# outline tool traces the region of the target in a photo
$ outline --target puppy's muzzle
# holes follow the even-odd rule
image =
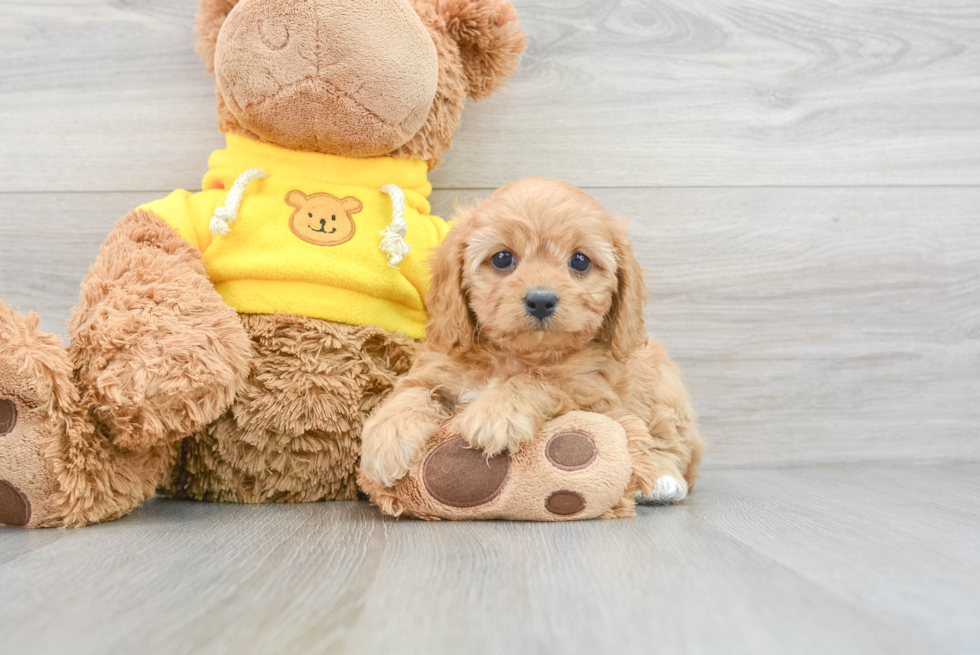
[[[524,298],[525,310],[528,315],[540,321],[542,321],[550,317],[555,313],[558,303],[558,298],[555,292],[547,289],[536,288],[527,292]]]

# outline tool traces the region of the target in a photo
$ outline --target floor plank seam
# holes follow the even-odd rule
[[[622,186],[581,184],[580,188],[587,190],[618,190],[622,191],[661,190],[791,190],[795,189],[806,190],[832,189],[847,190],[879,190],[894,189],[913,190],[917,189],[928,190],[980,190],[980,185],[970,184],[906,184],[884,185],[877,184],[865,185],[690,185],[652,185],[644,186],[632,185]],[[0,190],[0,196],[10,196],[21,195],[28,196],[73,195],[149,194],[170,194],[175,189],[168,189],[102,190],[60,190],[56,189],[38,190]],[[433,192],[491,192],[499,187],[451,187],[433,186]],[[187,189],[193,192],[201,189]]]

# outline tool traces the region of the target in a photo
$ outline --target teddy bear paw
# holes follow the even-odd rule
[[[19,488],[6,480],[0,478],[0,523],[16,526],[22,526],[28,523],[31,517],[31,505],[29,501]],[[17,426],[19,413],[17,403],[8,398],[0,398],[0,439],[4,438],[13,433]]]
[[[21,527],[35,527],[50,522],[55,513],[54,500],[59,489],[53,467],[46,457],[46,452],[53,439],[47,418],[48,397],[37,389],[50,389],[43,362],[48,362],[64,356],[54,338],[35,333],[36,321],[17,313],[0,303],[0,524]]]
[[[21,527],[35,527],[47,521],[53,513],[53,508],[49,506],[58,490],[55,473],[44,455],[48,441],[44,439],[45,429],[42,410],[4,391],[4,385],[0,382],[0,524]]]
[[[602,415],[583,412],[572,412],[550,422],[531,440],[512,453],[504,452],[491,456],[466,444],[456,420],[449,421],[434,439],[403,481],[373,498],[382,509],[398,508],[400,512],[431,519],[499,519],[553,521],[595,518],[610,514],[612,508],[621,506],[633,471],[625,432],[619,423]]]

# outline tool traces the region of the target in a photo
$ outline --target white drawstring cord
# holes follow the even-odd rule
[[[230,224],[237,220],[239,208],[246,188],[253,180],[267,178],[267,172],[260,168],[251,168],[242,173],[236,180],[226,197],[225,204],[215,210],[209,228],[212,233],[219,236],[227,235],[230,231]]]
[[[380,232],[382,238],[380,248],[389,258],[389,266],[396,267],[410,251],[411,247],[405,240],[408,228],[404,215],[405,211],[405,198],[403,190],[397,184],[388,184],[381,187],[381,191],[391,197],[393,207],[391,223]]]

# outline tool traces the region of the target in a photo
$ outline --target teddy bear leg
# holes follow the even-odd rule
[[[0,402],[6,434],[0,437],[1,523],[30,526],[80,526],[123,516],[148,498],[175,458],[176,442],[213,420],[226,409],[248,371],[250,345],[236,313],[223,302],[208,281],[200,255],[159,218],[147,212],[133,212],[123,219],[107,240],[81,288],[81,301],[69,324],[71,343],[64,352],[57,337],[36,333],[37,316],[25,317],[5,307],[0,312]]]
[[[403,513],[429,519],[497,519],[555,521],[632,516],[634,507],[629,489],[633,468],[625,431],[619,422],[601,414],[573,411],[547,423],[533,440],[523,445],[515,453],[503,453],[489,458],[480,451],[466,446],[456,418],[449,420],[430,442],[407,476],[390,488],[382,488],[361,479],[373,501],[387,514],[398,515]]]
[[[154,478],[165,464],[171,449],[155,448],[138,453],[120,453],[92,422],[80,403],[69,360],[57,336],[36,332],[39,318],[33,314],[26,317],[0,303],[0,523],[12,526],[35,527],[75,526],[116,518],[136,507],[152,491]]]

